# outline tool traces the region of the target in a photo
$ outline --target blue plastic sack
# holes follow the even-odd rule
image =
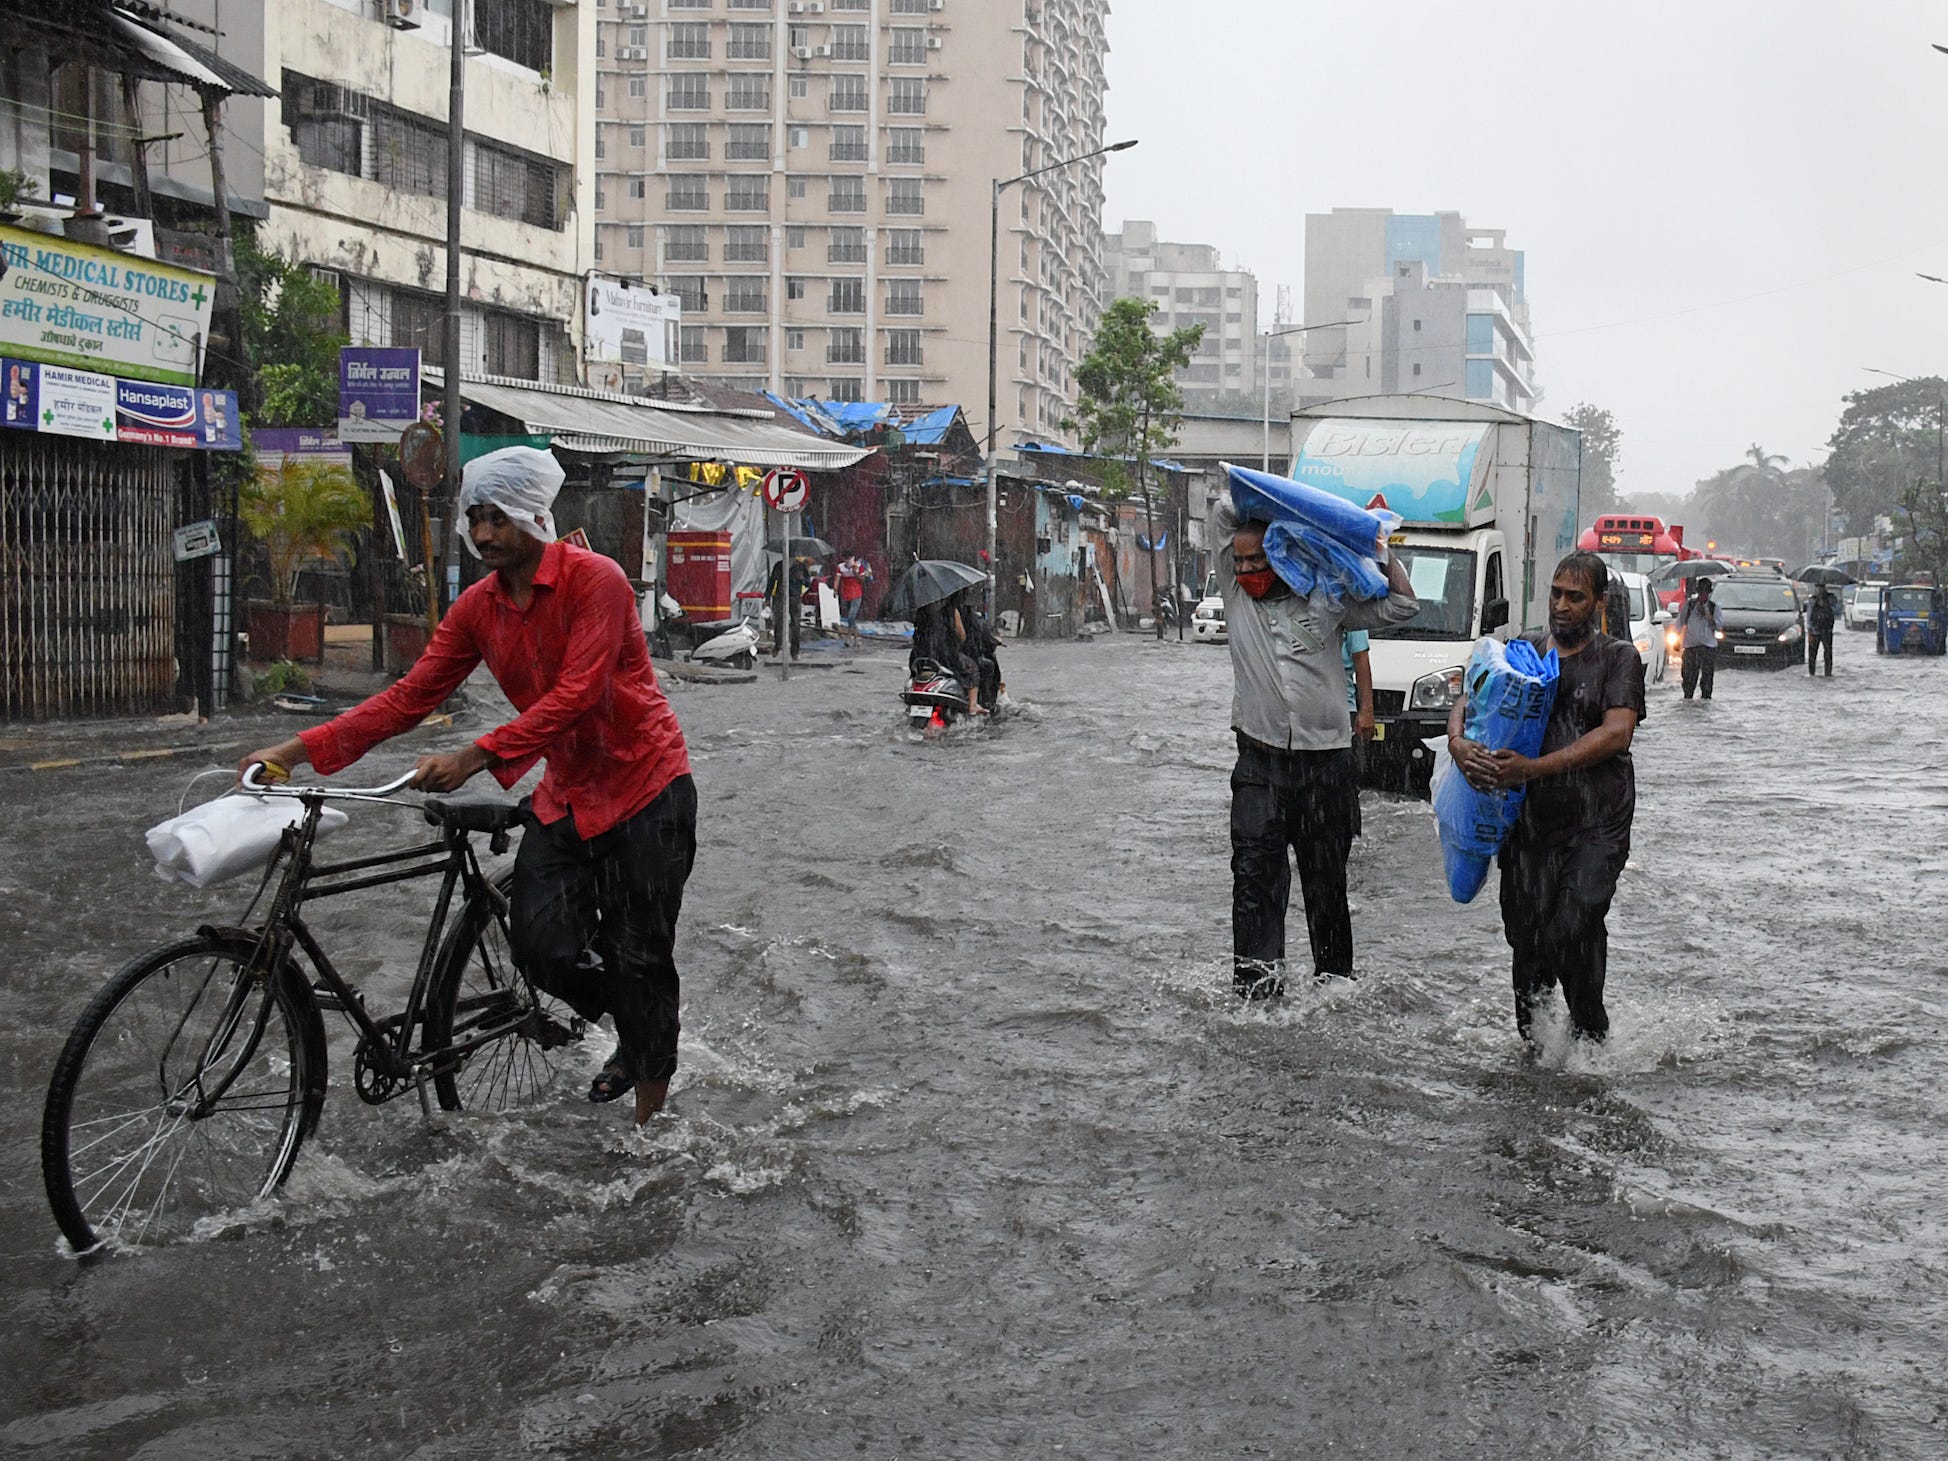
[[[1545,657],[1523,639],[1505,645],[1490,636],[1478,641],[1464,675],[1464,737],[1493,750],[1512,750],[1528,757],[1539,756],[1559,676],[1559,659],[1552,648]],[[1470,903],[1485,881],[1490,864],[1516,823],[1527,788],[1477,791],[1449,761],[1433,787],[1433,800],[1449,891],[1456,902]]]
[[[1295,592],[1303,596],[1320,587],[1335,605],[1348,597],[1361,600],[1385,598],[1389,591],[1387,580],[1372,558],[1377,538],[1399,520],[1391,515],[1373,512],[1303,483],[1226,463],[1233,503],[1242,520],[1266,522],[1265,551],[1273,570]]]

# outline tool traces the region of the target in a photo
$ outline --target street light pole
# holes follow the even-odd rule
[[[1269,471],[1270,368],[1269,342],[1261,368],[1264,384],[1261,450],[1261,471]],[[1266,341],[1316,330],[1363,323],[1363,318],[1290,327],[1285,329],[1263,332]]]
[[[1137,139],[1129,139],[1051,163],[1011,178],[991,180],[990,277],[988,331],[988,408],[985,437],[984,470],[986,487],[987,579],[986,606],[990,616],[994,613],[998,571],[998,506],[995,464],[998,393],[997,368],[998,338],[998,275],[999,205],[1004,189],[1040,175],[1110,153],[1126,150],[1137,145]]]

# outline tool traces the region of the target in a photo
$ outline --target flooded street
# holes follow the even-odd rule
[[[236,918],[253,884],[190,893],[155,879],[140,831],[174,812],[197,759],[0,777],[4,1194],[0,1449],[17,1456],[1094,1456],[1927,1457],[1948,1453],[1948,1387],[1939,1370],[1948,1303],[1941,948],[1948,674],[1939,660],[1877,660],[1870,635],[1841,634],[1835,679],[1725,670],[1712,704],[1681,702],[1673,668],[1638,736],[1636,844],[1611,917],[1611,1046],[1570,1052],[1558,1002],[1539,1061],[1515,1040],[1496,898],[1450,902],[1427,805],[1369,795],[1352,875],[1358,982],[1246,1008],[1229,993],[1228,655],[1144,638],[1006,648],[1002,664],[1022,717],[939,745],[906,739],[893,653],[746,686],[672,687],[701,793],[700,854],[680,925],[685,1033],[669,1113],[634,1135],[623,1112],[581,1099],[609,1044],[597,1038],[555,1100],[508,1116],[423,1118],[414,1100],[362,1106],[335,1015],[329,1102],[285,1193],[202,1240],[83,1266],[63,1254],[38,1181],[39,1110],[56,1051],[87,996],[123,958],[203,921]],[[317,922],[352,978],[395,1003],[411,970],[426,884],[328,905]],[[333,857],[409,836],[417,816],[357,807]],[[375,783],[451,732],[382,750],[354,778]]]

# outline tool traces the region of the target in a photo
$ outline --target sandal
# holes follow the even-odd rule
[[[620,1046],[591,1084],[588,1099],[595,1103],[606,1103],[616,1100],[634,1088],[640,1078],[636,1061],[631,1053]]]

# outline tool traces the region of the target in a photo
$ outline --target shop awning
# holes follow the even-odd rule
[[[768,413],[699,409],[670,403],[648,404],[643,398],[492,377],[462,377],[461,392],[466,401],[520,422],[526,432],[545,436],[562,449],[595,455],[634,454],[697,461],[722,461],[763,467],[783,466],[815,471],[840,470],[870,456],[875,448],[846,446],[784,425]],[[443,373],[430,368],[423,372],[428,382],[440,384]]]

